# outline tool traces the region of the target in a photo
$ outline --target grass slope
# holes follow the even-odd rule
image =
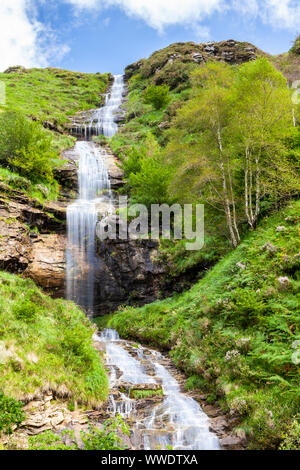
[[[99,106],[102,102],[102,94],[105,92],[109,82],[109,74],[98,74],[73,72],[54,68],[38,69],[23,69],[21,68],[13,73],[0,73],[0,81],[4,82],[6,86],[6,106],[2,106],[3,109],[7,108],[22,111],[29,117],[42,121],[48,125],[56,127],[59,130],[63,130],[65,124],[68,123],[68,118],[77,112]]]
[[[79,308],[72,303],[62,300],[54,300],[42,293],[32,281],[23,279],[0,271],[0,389],[7,395],[20,400],[29,400],[43,391],[52,390],[58,396],[69,398],[93,406],[99,406],[107,398],[108,388],[108,383],[103,364],[99,355],[92,345],[92,337],[94,330],[90,322]]]
[[[218,400],[225,411],[230,410],[239,417],[240,426],[250,439],[252,449],[277,448],[282,440],[283,430],[296,429],[298,434],[297,441],[300,446],[300,426],[294,421],[300,412],[299,368],[296,364],[300,338],[299,251],[299,217],[300,201],[290,203],[284,210],[265,219],[257,229],[247,237],[237,249],[231,252],[188,292],[174,298],[156,302],[139,309],[127,308],[108,319],[108,325],[118,330],[122,337],[135,339],[152,344],[169,351],[177,366],[183,369],[189,377],[186,387],[206,390],[210,402]],[[285,285],[280,284],[279,278],[288,278]],[[268,241],[271,245],[271,252],[264,246]],[[277,231],[277,226],[284,226],[285,230]]]

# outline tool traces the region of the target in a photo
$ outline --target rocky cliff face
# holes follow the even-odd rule
[[[55,288],[57,295],[64,296],[64,258],[66,219],[66,209],[64,203],[49,203],[42,206],[26,197],[23,193],[14,190],[1,183],[0,210],[0,269],[30,277],[47,290]]]
[[[98,265],[96,269],[95,313],[99,315],[114,311],[121,305],[127,304],[141,305],[152,302],[159,298],[163,276],[165,272],[164,268],[156,259],[158,252],[158,243],[146,240],[121,240],[118,238],[115,240],[108,240],[102,241],[98,240],[97,250],[98,260]]]
[[[31,200],[20,191],[13,190],[4,184],[0,184],[0,269],[23,275],[32,279],[47,292],[56,297],[65,297],[65,276],[66,264],[65,253],[67,241],[66,232],[66,209],[71,200],[77,197],[77,164],[78,156],[73,149],[63,153],[67,164],[61,169],[56,171],[56,177],[61,185],[61,196],[59,202],[52,202],[42,205],[35,201]],[[95,306],[95,314],[99,315],[113,311],[123,304],[128,304],[132,303],[140,305],[153,301],[159,296],[161,278],[164,272],[162,267],[155,259],[157,252],[157,243],[145,241],[118,240],[98,241],[97,252]],[[117,159],[108,149],[102,154],[108,169],[113,190],[120,188],[123,183],[123,174]]]

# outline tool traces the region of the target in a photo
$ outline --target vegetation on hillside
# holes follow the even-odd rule
[[[189,60],[185,61],[183,53],[174,59],[177,68],[181,64],[185,69],[188,79],[182,80],[174,87],[170,87],[168,63],[167,58],[173,57],[171,46],[126,69],[129,80],[128,102],[124,105],[127,111],[127,123],[111,141],[111,146],[121,159],[127,183],[125,189],[130,195],[131,203],[140,202],[149,206],[153,203],[205,203],[207,241],[203,251],[197,253],[185,252],[183,241],[163,242],[160,250],[162,258],[169,263],[171,275],[180,273],[197,265],[204,268],[214,263],[231,246],[237,246],[249,228],[254,229],[258,220],[289,197],[299,194],[300,184],[299,174],[300,134],[299,126],[293,127],[299,119],[300,108],[293,104],[286,80],[267,58],[262,58],[239,65],[229,65],[211,58],[205,63],[195,64],[190,61],[191,49],[188,42],[187,46]],[[165,97],[159,107],[153,102],[155,95],[161,96],[162,90]],[[162,78],[155,86],[158,73]]]
[[[280,58],[264,57],[242,64],[229,65],[212,57],[198,65],[180,55],[170,56],[171,46],[128,68],[129,92],[126,124],[110,144],[120,155],[132,203],[203,203],[205,207],[205,227],[206,243],[201,251],[186,253],[184,240],[161,241],[160,256],[170,267],[170,275],[175,276],[197,265],[203,278],[187,293],[137,309],[125,308],[100,323],[117,329],[122,337],[141,340],[169,351],[176,364],[188,374],[187,388],[205,390],[211,403],[219,401],[224,411],[238,417],[240,431],[248,437],[252,449],[294,449],[300,447],[299,348],[300,343],[299,278],[299,206],[300,108],[292,100]],[[159,95],[162,85],[169,86],[168,98],[160,107],[145,97]],[[294,48],[288,55],[288,73],[298,64]],[[173,81],[177,68],[184,79]]]
[[[287,52],[276,56],[272,56],[270,59],[278,69],[282,72],[289,82],[290,86],[294,82],[299,80],[300,72],[300,37],[298,36],[293,43],[291,50]]]
[[[288,203],[287,207],[263,221],[251,234],[244,239],[237,249],[229,253],[188,292],[173,298],[151,304],[139,309],[125,308],[107,320],[109,327],[116,328],[123,338],[131,338],[154,345],[169,351],[176,365],[184,370],[189,377],[186,385],[187,389],[199,389],[207,393],[209,402],[219,401],[224,411],[239,417],[239,429],[243,430],[249,439],[251,448],[259,449],[296,448],[300,447],[300,404],[299,385],[300,321],[299,298],[300,276],[299,211],[300,201]]]
[[[294,54],[300,55],[300,35],[298,35],[295,40],[291,49],[290,52]]]
[[[53,171],[54,167],[60,167],[65,162],[60,159],[58,153],[53,144],[53,140],[51,134],[42,127],[40,123],[32,121],[25,117],[24,113],[13,111],[6,111],[0,114],[0,180],[10,187],[21,191],[30,197],[34,197],[40,200],[49,199],[55,199],[58,194],[59,187],[53,176]]]
[[[70,122],[69,117],[80,111],[87,110],[101,105],[103,98],[102,96],[105,92],[109,82],[109,74],[91,74],[75,72],[53,68],[39,69],[28,69],[18,68],[12,73],[0,73],[0,80],[4,82],[6,86],[6,105],[1,108],[21,111],[33,120],[37,120],[43,123],[46,127],[53,128],[62,131],[65,125]]]
[[[0,389],[5,395],[20,400],[29,400],[44,391],[52,390],[56,396],[60,396],[93,406],[99,406],[106,399],[108,390],[108,382],[101,359],[92,344],[93,327],[82,311],[72,303],[62,300],[54,300],[42,293],[31,280],[27,280],[1,272],[0,280]]]
[[[0,180],[10,187],[23,191],[27,195],[40,200],[57,199],[60,187],[53,177],[53,169],[59,167],[65,162],[60,157],[61,151],[74,145],[75,139],[66,132],[71,122],[70,117],[78,112],[100,106],[110,78],[109,74],[85,74],[52,68],[42,69],[25,69],[21,67],[13,67],[6,72],[0,74],[0,81],[5,82],[5,104],[0,105]]]

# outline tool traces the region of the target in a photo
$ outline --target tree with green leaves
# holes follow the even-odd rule
[[[193,91],[192,98],[178,112],[175,121],[175,129],[180,132],[170,131],[171,139],[166,151],[167,158],[172,160],[172,155],[177,154],[179,170],[192,180],[196,177],[198,181],[191,184],[198,186],[199,196],[202,200],[225,212],[226,222],[232,246],[236,247],[240,240],[237,218],[236,203],[233,187],[233,157],[228,139],[228,128],[230,124],[231,110],[231,91],[235,75],[234,69],[225,64],[212,62],[196,70],[192,75]]]
[[[299,191],[299,177],[296,170],[299,165],[299,154],[297,140],[298,129],[293,128],[292,115],[292,102],[285,78],[265,58],[242,65],[238,68],[221,63],[208,63],[193,73],[192,80],[193,86],[191,99],[179,110],[168,133],[169,141],[164,154],[174,173],[168,190],[182,202],[202,202],[214,209],[214,218],[221,208],[225,215],[226,224],[232,246],[236,247],[240,240],[240,225],[246,220],[251,228],[255,227],[263,207],[269,207]]]
[[[149,132],[141,145],[133,147],[128,151],[126,156],[123,160],[122,165],[127,181],[126,187],[130,191],[131,195],[132,201],[142,203],[149,207],[155,203],[166,203],[169,199],[167,190],[171,172],[163,162],[159,145],[155,137]]]
[[[285,78],[270,63],[267,59],[261,58],[256,61],[247,63],[240,67],[233,89],[232,114],[232,138],[237,138],[236,145],[237,151],[244,155],[242,162],[244,173],[245,214],[250,227],[255,228],[261,209],[261,201],[268,194],[281,191],[286,192],[294,183],[293,172],[290,171],[289,164],[285,157],[286,151],[284,139],[287,135],[287,130],[292,127],[292,102]]]

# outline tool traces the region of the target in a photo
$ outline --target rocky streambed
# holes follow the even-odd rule
[[[183,389],[187,378],[173,364],[170,358],[156,350],[128,341],[122,340],[114,330],[104,330],[101,334],[94,336],[95,347],[105,353],[110,379],[110,393],[108,405],[106,411],[108,417],[122,415],[129,426],[131,434],[126,443],[130,449],[140,450],[144,449],[149,450],[171,448],[175,450],[206,450],[239,449],[245,448],[246,443],[243,436],[239,436],[234,433],[235,417],[225,417],[219,408],[207,404],[205,396],[195,392],[189,393]]]
[[[221,409],[207,403],[207,397],[198,391],[189,392],[185,391],[186,376],[176,368],[169,357],[152,348],[146,347],[131,341],[120,339],[115,330],[105,330],[94,334],[94,346],[106,362],[109,375],[110,391],[108,400],[99,409],[89,409],[75,402],[70,409],[70,398],[63,386],[55,391],[48,389],[26,400],[24,408],[26,419],[17,431],[0,442],[11,449],[28,449],[28,436],[35,436],[49,430],[64,437],[63,431],[72,431],[79,445],[81,441],[80,432],[88,430],[89,424],[101,428],[104,420],[121,415],[130,430],[130,436],[122,435],[122,440],[129,450],[156,450],[160,449],[187,450],[243,450],[248,446],[245,436],[234,430],[238,423],[237,416],[225,416]]]

